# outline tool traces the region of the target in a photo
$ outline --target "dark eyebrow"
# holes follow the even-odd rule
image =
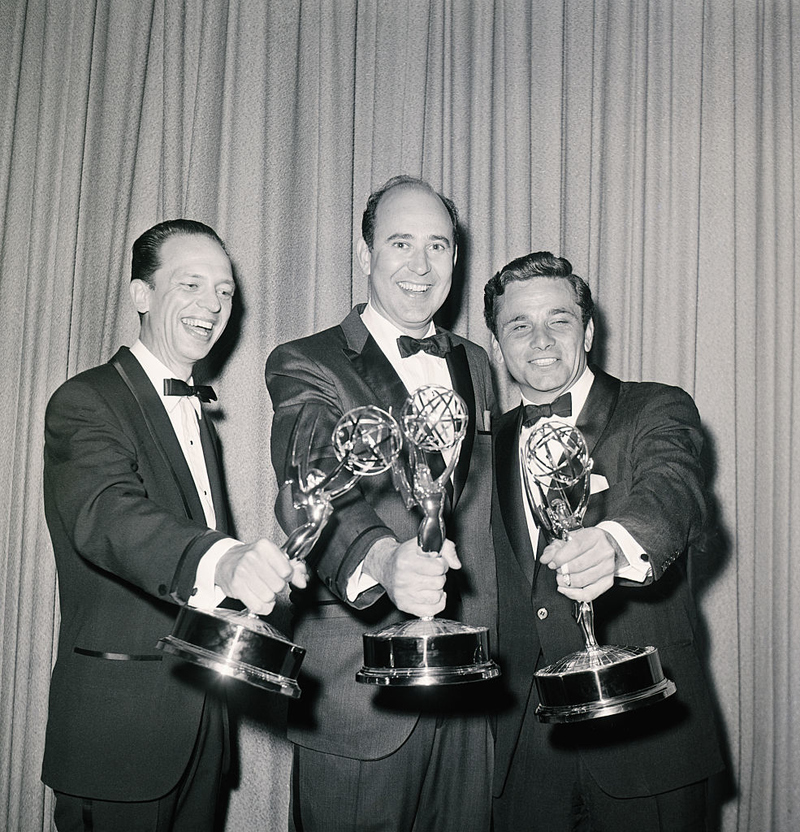
[[[396,232],[387,237],[386,241],[390,242],[394,240],[412,240],[414,235],[408,233],[404,233]],[[445,243],[449,248],[451,245],[451,240],[445,235],[435,235],[429,235],[427,239],[430,241],[440,241]]]
[[[527,321],[529,320],[527,316],[523,314],[520,314],[509,320],[502,323],[500,328],[505,328],[517,322],[522,321]]]
[[[189,279],[201,281],[204,280],[209,279],[207,275],[195,272],[186,272],[181,274],[176,275],[174,279],[179,280],[184,280]],[[222,279],[220,283],[228,284],[235,288],[236,284],[235,278],[231,276],[231,277]]]
[[[429,240],[434,241],[440,241],[446,243],[449,247],[451,244],[450,238],[445,235],[434,235],[429,235]]]

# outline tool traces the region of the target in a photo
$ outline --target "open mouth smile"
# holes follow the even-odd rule
[[[213,323],[202,319],[186,317],[181,319],[182,324],[191,332],[203,338],[207,338],[211,335],[213,328]]]
[[[429,291],[432,285],[428,284],[418,284],[405,281],[401,281],[396,284],[402,291],[414,294],[423,294]]]

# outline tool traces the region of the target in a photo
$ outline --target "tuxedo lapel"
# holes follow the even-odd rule
[[[353,309],[341,325],[346,341],[344,352],[359,376],[373,391],[375,402],[382,408],[390,411],[397,418],[408,396],[407,390],[389,360],[378,346],[361,320],[360,312],[365,308],[361,305]]]
[[[453,347],[446,360],[455,392],[459,394],[466,404],[468,411],[468,420],[465,437],[462,442],[459,458],[453,477],[454,496],[452,501],[456,504],[467,480],[477,424],[475,404],[475,396],[469,364],[465,348],[462,343]]]
[[[595,367],[591,367],[594,378],[589,394],[576,420],[576,427],[583,433],[590,455],[593,451],[611,418],[619,395],[620,387],[620,381]]]
[[[201,442],[213,501],[217,530],[227,532],[229,520],[223,486],[222,469],[221,460],[219,454],[219,445],[214,427],[205,408],[202,408],[202,417],[199,421]]]
[[[126,347],[122,347],[110,361],[137,402],[139,414],[147,427],[154,444],[158,449],[181,497],[187,517],[206,524],[206,520],[193,478],[168,415],[157,393],[142,367]]]
[[[495,446],[495,466],[498,497],[504,526],[515,556],[523,572],[532,584],[534,575],[535,560],[522,501],[524,499],[519,467],[519,432],[521,417],[521,407],[502,415],[498,423],[497,436]]]

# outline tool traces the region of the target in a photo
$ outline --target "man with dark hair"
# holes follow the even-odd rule
[[[193,384],[193,367],[217,342],[230,318],[235,286],[230,260],[217,234],[205,224],[176,219],[150,228],[135,242],[130,293],[141,322],[139,338],[130,349],[122,346],[110,362],[86,371],[65,382],[51,397],[45,419],[44,486],[45,511],[58,570],[61,616],[57,661],[53,670],[42,780],[56,791],[55,823],[59,830],[191,832],[215,829],[215,807],[228,744],[225,705],[212,688],[213,675],[155,650],[158,639],[171,633],[179,603],[213,608],[227,596],[241,600],[252,612],[268,614],[288,580],[305,585],[304,569],[295,570],[281,550],[265,538],[245,545],[230,537],[217,435],[200,402],[216,398],[211,387]]]
[[[494,828],[498,830],[645,832],[706,830],[708,777],[723,768],[710,697],[695,642],[698,621],[687,581],[687,552],[699,539],[706,512],[700,456],[703,438],[695,404],[685,391],[661,384],[621,382],[586,362],[595,335],[591,291],[566,259],[539,251],[512,261],[485,286],[485,313],[496,361],[507,368],[521,390],[523,404],[499,418],[495,431],[496,499],[493,512],[499,595],[499,659],[516,704],[498,721],[494,791]],[[677,693],[661,703],[623,714],[569,724],[541,724],[534,713],[538,703],[534,672],[585,646],[573,613],[573,601],[594,601],[598,642],[602,644],[657,646],[666,674],[677,684]],[[545,546],[523,493],[520,451],[533,429],[551,419],[569,422],[584,433],[594,465],[583,528]]]
[[[293,813],[297,828],[310,832],[381,830],[486,831],[490,821],[491,742],[484,710],[491,682],[434,690],[409,687],[379,689],[354,682],[362,663],[362,634],[416,616],[434,615],[445,609],[446,617],[493,628],[496,613],[494,561],[489,530],[491,443],[488,420],[495,405],[487,354],[473,343],[437,328],[431,321],[449,294],[457,254],[455,206],[421,180],[397,176],[369,198],[357,247],[358,260],[369,281],[369,303],[357,306],[340,325],[277,348],[267,360],[266,379],[275,410],[272,431],[272,461],[280,484],[286,480],[289,441],[301,410],[318,413],[314,438],[325,467],[334,460],[329,438],[336,421],[351,408],[371,404],[398,412],[409,394],[422,384],[436,383],[458,391],[469,407],[469,429],[452,480],[452,509],[446,517],[448,539],[437,556],[425,555],[416,543],[421,512],[406,509],[389,473],[361,480],[359,487],[337,501],[333,518],[308,560],[315,573],[306,592],[293,593],[296,639],[307,648],[301,700],[291,704],[289,734],[294,744]],[[288,489],[282,488],[277,514],[287,532],[295,523]],[[403,349],[412,340],[419,351]]]

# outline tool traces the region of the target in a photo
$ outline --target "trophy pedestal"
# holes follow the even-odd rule
[[[306,650],[289,641],[278,631],[257,616],[243,612],[221,609],[205,611],[185,606],[180,609],[172,634],[159,640],[157,648],[165,652],[268,691],[296,698],[300,697],[300,689],[296,679]]]
[[[658,652],[655,647],[634,647],[603,646],[588,648],[571,654],[535,673],[534,677],[541,704],[535,709],[539,721],[547,723],[567,723],[587,720],[633,710],[667,698],[677,691],[675,684],[664,676]]]
[[[488,631],[487,627],[475,627],[444,619],[431,618],[414,620],[391,626],[375,633],[363,634],[364,666],[356,675],[356,682],[385,686],[430,686],[480,681],[493,678],[501,674],[498,665],[489,658]]]

